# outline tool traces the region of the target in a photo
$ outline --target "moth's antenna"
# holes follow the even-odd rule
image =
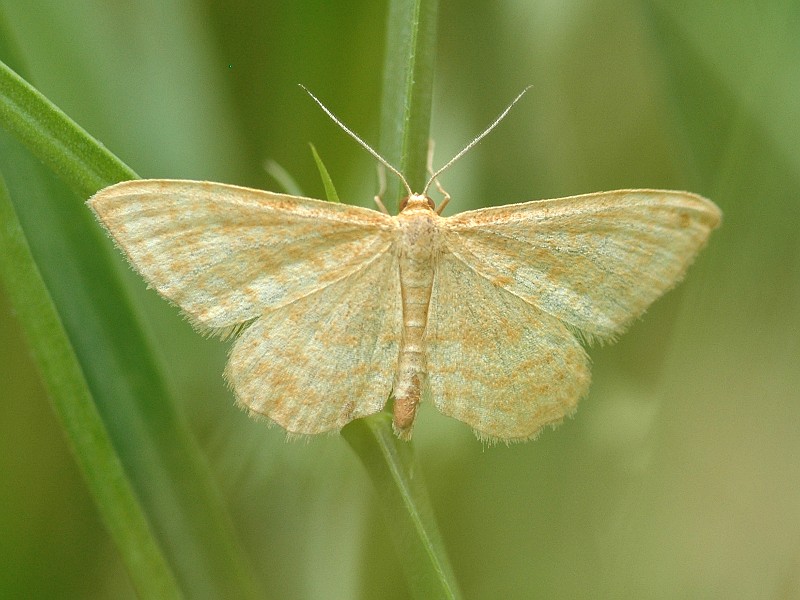
[[[356,134],[345,125],[313,94],[302,84],[298,84],[319,106],[334,122],[374,157],[392,172],[397,175],[405,187],[409,196],[413,195],[411,188],[402,173],[381,156]]]
[[[505,109],[481,134],[476,137],[464,148],[459,152],[443,166],[433,173],[422,191],[422,195],[426,195],[429,186],[436,180],[439,175],[447,169],[478,143],[497,126],[512,108],[532,86],[530,85],[525,88],[518,95]]]

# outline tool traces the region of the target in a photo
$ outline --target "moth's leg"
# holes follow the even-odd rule
[[[449,202],[451,197],[448,192],[446,192],[437,179],[434,182],[439,192],[444,196],[442,201],[435,210],[436,213],[440,215]]]
[[[438,180],[439,179],[434,179],[434,184],[436,185],[437,189],[443,196],[443,200],[436,209],[436,213],[440,215],[445,207],[450,202],[450,195],[444,189]],[[429,141],[427,157],[427,168],[429,176],[433,176],[434,172],[433,167],[433,158],[435,146],[435,141],[431,138]]]
[[[377,167],[379,187],[378,194],[374,195],[374,200],[379,209],[385,214],[389,216],[389,213],[381,199],[386,190],[386,181],[385,168],[382,164],[378,164]]]

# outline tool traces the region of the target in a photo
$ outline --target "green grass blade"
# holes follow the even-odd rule
[[[328,171],[321,159],[314,145],[309,143],[313,157],[324,185],[327,201],[339,203],[340,201],[339,197]]]
[[[5,64],[0,61],[0,123],[26,145],[35,155],[58,175],[80,196],[88,196],[100,189],[119,181],[138,178],[134,172],[40,93]]]
[[[0,177],[0,280],[11,301],[28,340],[29,348],[37,364],[57,417],[64,431],[105,524],[115,542],[140,597],[157,599],[182,597],[175,578],[128,479],[92,397],[79,363],[32,256],[8,195],[4,180]]]
[[[33,164],[28,154],[1,135],[0,139],[0,162],[13,167],[7,169],[8,187],[30,248],[77,356],[98,411],[184,594],[191,598],[218,597],[260,598],[248,561],[233,536],[232,525],[207,466],[166,383],[156,346],[149,331],[141,322],[121,278],[119,257],[98,227],[84,203],[85,196],[104,185],[135,174],[36,91],[3,65],[0,69],[0,125],[7,128],[81,196],[79,201],[42,175],[40,165]]]

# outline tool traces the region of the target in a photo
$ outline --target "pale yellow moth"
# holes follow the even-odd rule
[[[120,183],[101,190],[87,202],[135,268],[164,297],[179,306],[198,329],[219,333],[237,332],[225,374],[241,405],[280,424],[291,434],[312,434],[339,429],[352,420],[379,412],[393,395],[395,432],[408,439],[420,399],[430,400],[443,413],[469,424],[482,439],[525,440],[571,413],[590,385],[589,359],[579,340],[610,340],[677,283],[722,217],[714,203],[692,193],[660,190],[620,190],[488,208],[442,217],[426,193],[439,174],[491,130],[511,107],[430,179],[420,195],[412,192],[403,176],[323,107],[333,119],[399,177],[408,191],[397,216],[359,207],[217,183],[175,180],[139,180]]]

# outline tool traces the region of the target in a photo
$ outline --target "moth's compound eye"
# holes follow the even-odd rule
[[[429,207],[433,210],[435,210],[436,207],[434,202],[431,198],[426,196],[426,200]]]
[[[401,200],[399,207],[399,211],[403,211],[406,207],[408,203],[409,198],[410,197],[406,196]]]

